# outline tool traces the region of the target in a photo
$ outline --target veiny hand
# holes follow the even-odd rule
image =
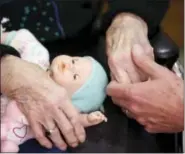
[[[140,124],[144,125],[145,129],[149,132],[154,133],[165,133],[178,132],[183,131],[184,127],[184,116],[183,111],[184,113],[183,94],[183,80],[164,67],[160,66],[143,53],[141,46],[136,45],[133,50],[133,55],[132,53],[133,60],[135,64],[138,68],[143,73],[150,78],[148,81],[132,84],[124,84],[113,82],[108,86],[107,91],[108,95],[112,96],[117,104],[118,105],[128,110],[131,116],[137,120]]]
[[[144,48],[145,54],[146,54],[152,58],[153,58],[153,49],[150,44],[148,40],[147,33],[147,26],[145,22],[143,20],[136,16],[132,14],[128,13],[122,13],[115,17],[106,34],[106,43],[109,67],[111,71],[112,79],[113,81],[114,79],[118,82],[123,83],[134,83],[146,80],[146,77],[142,75],[141,74],[135,66],[131,58],[131,50],[134,45],[135,44],[139,44]]]
[[[25,115],[29,122],[32,128],[36,138],[40,144],[48,148],[52,148],[52,145],[48,138],[45,137],[45,130],[53,129],[53,133],[49,137],[57,147],[64,150],[67,146],[65,140],[70,146],[75,147],[80,143],[78,142],[84,142],[85,138],[85,132],[83,127],[80,122],[79,118],[79,114],[75,108],[72,105],[65,89],[58,85],[38,66],[32,63],[29,63],[13,56],[5,56],[1,61],[1,92],[9,97],[14,99],[18,102],[18,106]],[[61,136],[60,132],[63,134],[64,138]]]

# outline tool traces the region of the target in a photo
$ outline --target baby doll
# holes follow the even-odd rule
[[[61,55],[55,58],[52,62],[50,67],[49,60],[49,54],[46,48],[41,45],[36,39],[28,30],[22,29],[22,30],[3,33],[1,38],[2,44],[8,45],[14,47],[20,54],[22,59],[26,60],[33,63],[37,64],[45,70],[47,70],[48,75],[58,84],[64,87],[68,92],[72,99],[72,103],[81,113],[81,123],[85,126],[90,126],[95,125],[107,120],[105,116],[99,111],[102,106],[104,100],[106,96],[105,92],[105,88],[108,82],[107,76],[103,68],[96,60],[91,57],[72,57],[65,55]],[[21,112],[17,106],[16,101],[10,99],[5,96],[1,96],[1,104],[4,104],[4,111],[1,117],[1,152],[18,152],[19,148],[17,147],[24,142],[29,139],[34,138],[34,134],[30,128],[26,118]]]

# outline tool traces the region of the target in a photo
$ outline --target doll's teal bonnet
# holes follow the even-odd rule
[[[108,83],[108,78],[106,73],[104,69],[98,61],[91,57],[86,57],[84,58],[89,58],[92,62],[92,71],[89,77],[82,87],[73,94],[72,98],[72,102],[75,107],[81,112],[88,113],[93,111],[100,110],[100,109],[103,105],[104,100],[106,96],[106,87]]]

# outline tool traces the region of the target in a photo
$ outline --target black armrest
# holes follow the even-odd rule
[[[179,56],[179,49],[178,47],[172,39],[165,33],[161,31],[159,31],[157,35],[156,35],[152,38],[151,43],[154,48],[155,61],[159,64],[160,64],[167,67],[167,68],[171,69],[173,65],[177,60]]]
[[[164,66],[171,70],[175,62],[178,60],[179,56],[179,49],[177,45],[165,32],[161,31],[159,31],[151,40],[151,44],[154,48],[155,61],[159,64]],[[156,135],[156,139],[160,148],[163,152],[182,152],[182,134],[180,133],[168,134],[162,133],[164,134],[158,134]]]

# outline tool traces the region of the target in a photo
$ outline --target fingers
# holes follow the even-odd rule
[[[50,138],[57,147],[62,150],[66,150],[67,146],[62,137],[59,130],[58,129],[57,125],[55,123],[51,117],[47,116],[47,119],[45,120],[46,124],[45,129],[46,127],[47,131],[52,130],[52,131],[49,136]]]
[[[118,64],[118,60],[115,59],[115,61],[113,56],[112,56],[108,59],[109,67],[111,70],[112,76],[114,76],[114,77],[118,82],[123,83],[131,83],[130,76],[129,78],[128,73],[123,70],[122,67],[118,66],[121,64]]]
[[[30,119],[30,126],[32,126],[32,129],[35,135],[35,137],[41,145],[47,148],[52,148],[52,143],[45,137],[45,133],[43,131],[42,125],[36,121],[34,120],[36,119]]]
[[[49,135],[50,138],[56,146],[57,147],[62,150],[66,150],[67,146],[60,134],[60,133],[57,127],[55,129],[51,134],[52,135]]]
[[[122,108],[128,108],[129,102],[124,100],[125,99],[115,98],[117,97],[112,97],[112,99],[113,103],[117,105]]]
[[[59,128],[65,139],[70,146],[75,147],[78,145],[78,140],[75,134],[74,128],[73,127],[66,116],[65,117],[64,113],[57,109],[57,111],[56,109],[53,113],[53,118],[55,118],[55,120]]]
[[[158,83],[153,81],[145,81],[147,82],[143,82],[132,84],[122,84],[115,82],[110,82],[110,83],[107,87],[106,91],[109,96],[117,98],[120,100],[125,100],[121,102],[128,105],[130,105],[129,106],[136,103],[140,105],[141,106],[145,106],[143,105],[147,102],[150,102],[150,100],[155,99],[157,98],[155,97],[162,95],[157,91],[156,90],[158,86]],[[127,103],[130,102],[132,103]],[[152,94],[154,95],[151,95]]]
[[[75,129],[72,131],[75,131],[75,134],[78,140],[82,143],[85,141],[86,136],[84,128],[80,122],[80,116],[77,110],[72,104],[71,102],[66,102],[65,106],[63,103],[62,106],[63,107],[61,107],[63,111],[70,121],[72,125],[72,127]]]
[[[157,78],[166,76],[166,73],[164,72],[168,72],[169,75],[169,71],[165,68],[161,66],[151,59],[152,58],[148,56],[144,53],[144,49],[141,46],[136,44],[136,45],[133,46],[132,52],[132,56],[134,63],[140,68],[142,72],[147,74],[149,76],[154,79]]]

